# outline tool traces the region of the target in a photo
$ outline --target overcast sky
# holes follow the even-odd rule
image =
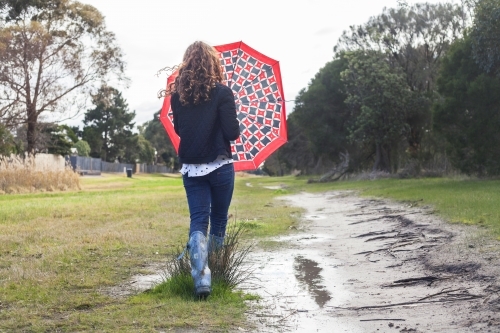
[[[162,102],[156,96],[158,91],[166,85],[166,76],[155,77],[157,70],[164,67],[179,64],[186,47],[196,40],[201,40],[213,45],[220,45],[242,40],[250,46],[264,54],[279,61],[286,100],[294,100],[298,92],[308,85],[309,81],[320,68],[333,57],[333,47],[343,31],[351,25],[364,23],[372,16],[380,14],[384,7],[397,7],[397,0],[310,0],[304,1],[268,0],[235,1],[187,0],[174,1],[168,0],[150,0],[136,1],[114,0],[79,0],[94,6],[105,16],[108,29],[116,34],[118,42],[124,51],[127,64],[126,74],[131,80],[130,88],[117,87],[128,101],[130,109],[136,111],[136,125],[152,119],[154,113],[161,108]],[[293,102],[287,102],[287,114],[293,110]],[[434,4],[443,1],[428,0]]]

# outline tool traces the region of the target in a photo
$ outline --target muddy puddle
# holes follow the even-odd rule
[[[271,239],[282,244],[279,249],[268,252],[264,251],[253,253],[249,261],[255,269],[255,279],[251,284],[242,286],[243,290],[260,296],[261,300],[256,303],[249,304],[252,308],[249,312],[249,321],[255,324],[254,331],[263,332],[286,332],[290,331],[303,332],[362,332],[356,325],[342,318],[334,317],[329,314],[330,306],[341,306],[353,296],[352,292],[348,291],[342,283],[343,279],[338,273],[337,268],[343,264],[336,259],[330,249],[334,239],[333,235],[328,235],[300,232],[296,234]],[[318,251],[319,247],[326,250]]]

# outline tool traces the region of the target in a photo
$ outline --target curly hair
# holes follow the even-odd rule
[[[163,96],[170,95],[174,93],[179,93],[179,99],[182,105],[196,105],[210,100],[210,93],[217,83],[223,81],[223,74],[221,64],[217,52],[212,46],[200,41],[196,41],[187,48],[184,55],[182,64],[178,67],[178,75],[174,82],[169,85],[165,91],[161,91]]]

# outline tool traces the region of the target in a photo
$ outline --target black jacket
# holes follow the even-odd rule
[[[196,105],[189,105],[183,106],[180,102],[178,93],[171,94],[171,106],[173,113],[173,119],[175,132],[179,135],[180,139],[179,154],[180,163],[195,164],[208,163],[213,161],[220,155],[232,157],[230,146],[230,141],[236,140],[240,134],[239,123],[237,119],[234,97],[231,89],[223,84],[217,83],[215,88],[211,92],[209,101]]]

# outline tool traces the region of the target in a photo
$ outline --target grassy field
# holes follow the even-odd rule
[[[163,263],[167,255],[187,241],[189,218],[182,180],[177,177],[139,175],[129,179],[121,175],[106,175],[102,177],[82,178],[81,191],[7,195],[0,195],[0,332],[74,332],[89,331],[112,332],[155,332],[166,329],[201,327],[233,327],[244,324],[244,299],[253,297],[223,290],[204,302],[198,302],[162,292],[144,293],[130,297],[109,296],[108,289],[128,281],[133,275],[150,272],[151,265]],[[246,185],[248,178],[238,178],[232,208],[233,220],[247,222],[249,237],[280,234],[296,222],[297,210],[272,199],[281,192]]]
[[[221,288],[207,302],[198,302],[161,288],[131,296],[113,297],[108,290],[130,280],[135,274],[150,273],[153,265],[165,262],[167,255],[186,242],[189,220],[187,206],[181,179],[175,176],[141,175],[128,178],[121,175],[105,175],[101,177],[82,178],[80,191],[52,192],[33,194],[0,195],[0,332],[153,332],[182,328],[187,329],[207,327],[221,329],[245,326],[245,299],[253,299],[252,295],[233,293]],[[386,180],[307,184],[304,178],[238,177],[231,211],[233,221],[245,222],[248,229],[248,237],[272,236],[286,232],[296,221],[301,211],[275,198],[280,195],[296,193],[300,191],[317,192],[336,190],[356,190],[360,195],[383,197],[404,201],[412,205],[428,205],[450,222],[485,225],[496,237],[500,237],[500,181],[483,181],[448,179]],[[263,246],[273,246],[272,242],[263,242]]]

